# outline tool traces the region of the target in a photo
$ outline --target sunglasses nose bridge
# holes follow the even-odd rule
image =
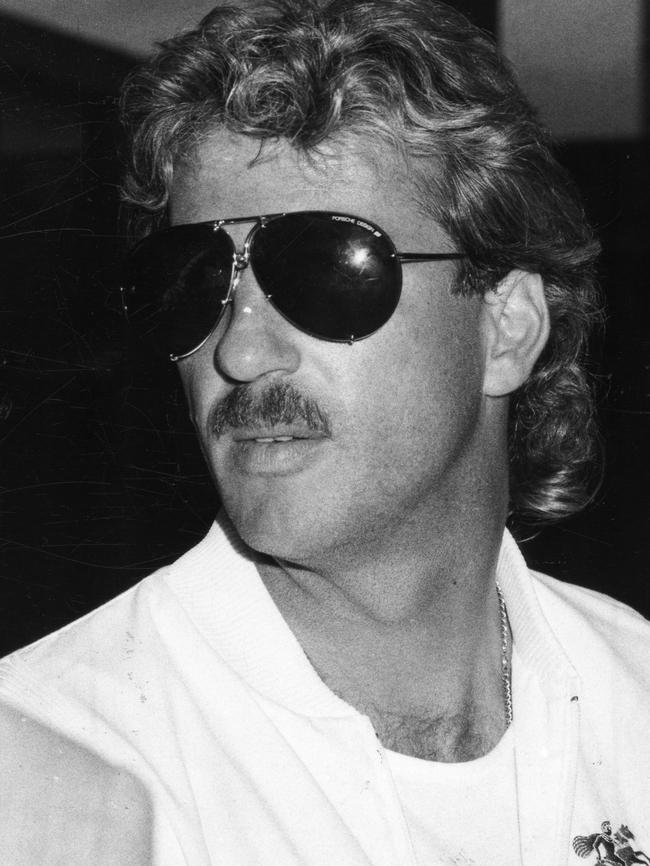
[[[247,233],[241,252],[237,251],[235,240],[226,228],[231,221],[221,220],[214,224],[214,231],[221,231],[227,234],[232,252],[232,271],[230,283],[226,298],[221,302],[223,307],[230,305],[232,302],[240,280],[241,272],[248,267],[250,259],[250,243],[255,230],[255,226]],[[233,224],[240,221],[233,220]]]
[[[238,273],[248,267],[250,258],[248,249],[244,248],[243,252],[235,252],[234,257],[234,263],[235,269]]]
[[[250,258],[250,233],[245,242],[241,253],[235,249],[233,252],[233,273],[230,288],[225,303],[231,303],[238,286],[242,272],[249,266]]]
[[[247,234],[241,251],[237,251],[233,240],[233,252],[235,276],[233,290],[236,284],[239,280],[240,273],[248,267],[250,262],[251,243],[259,225],[256,223]]]

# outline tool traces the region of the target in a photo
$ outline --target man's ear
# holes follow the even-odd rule
[[[545,346],[549,333],[549,316],[542,279],[539,275],[519,270],[512,270],[495,288],[484,296],[483,317],[485,352],[485,366],[483,392],[488,396],[504,396],[513,392],[527,380],[537,359]]]

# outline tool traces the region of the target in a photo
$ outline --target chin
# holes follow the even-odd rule
[[[310,510],[292,507],[285,502],[280,507],[266,504],[254,506],[250,503],[230,502],[224,501],[224,507],[238,534],[247,546],[257,552],[275,558],[300,563],[318,543],[315,537],[322,528],[310,515]]]

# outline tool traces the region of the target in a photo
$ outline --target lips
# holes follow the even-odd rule
[[[298,438],[307,438],[305,437],[281,436],[275,436],[273,437],[255,437],[254,441],[260,443],[264,443],[264,444],[276,442],[282,443],[291,441]]]
[[[247,475],[287,475],[301,471],[314,461],[329,440],[326,435],[318,431],[277,428],[273,429],[239,430],[233,431],[229,450],[235,470]]]
[[[233,441],[238,442],[245,442],[249,441],[260,442],[264,444],[275,442],[282,443],[294,440],[317,439],[325,438],[325,433],[295,425],[275,425],[270,428],[257,428],[237,429],[233,430],[232,435]]]

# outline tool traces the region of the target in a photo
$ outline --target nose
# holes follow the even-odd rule
[[[297,343],[298,333],[271,305],[257,283],[250,267],[245,267],[239,274],[239,279],[232,296],[232,300],[225,314],[225,327],[215,348],[214,359],[218,371],[228,379],[239,382],[251,382],[264,375],[277,372],[294,373],[300,364],[300,355]]]

